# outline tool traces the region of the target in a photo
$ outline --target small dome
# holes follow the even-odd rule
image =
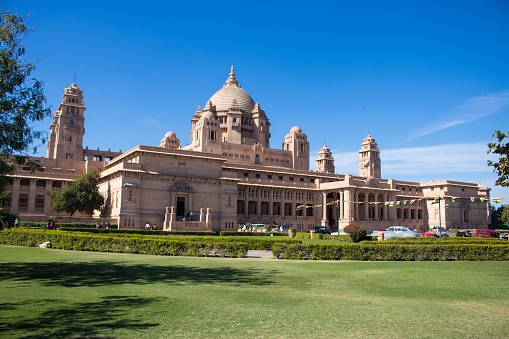
[[[236,100],[237,106],[240,110],[251,113],[255,105],[254,100],[250,97],[248,93],[243,90],[238,83],[237,79],[235,77],[234,69],[232,65],[231,71],[227,80],[223,87],[220,89],[209,99],[215,107],[217,111],[228,111],[232,106],[233,100]]]
[[[209,111],[206,111],[202,113],[201,116],[203,118],[210,119],[214,119],[214,115],[213,113]]]
[[[330,150],[325,144],[320,150],[320,152],[330,152]]]
[[[300,127],[299,126],[295,126],[290,129],[290,133],[295,132],[303,133],[302,132],[302,131]]]
[[[174,132],[170,131],[166,133],[164,137],[167,138],[175,138],[176,136],[176,134]]]

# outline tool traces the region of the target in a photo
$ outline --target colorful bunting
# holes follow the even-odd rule
[[[357,204],[362,204],[367,203],[370,205],[375,205],[382,204],[390,208],[396,206],[404,206],[408,204],[412,205],[417,201],[427,201],[430,197],[424,196],[423,198],[417,199],[393,201],[380,202],[372,201],[351,201],[341,200],[342,202],[352,203]],[[300,205],[296,207],[296,210],[301,210],[305,208],[318,208],[329,205],[334,205],[339,206],[340,200],[339,200],[336,200],[325,204],[305,205]],[[489,201],[489,199],[478,197],[463,198],[459,197],[451,197],[451,202],[456,203],[458,199],[469,199],[470,202],[477,202],[475,201],[484,202]],[[435,204],[441,202],[439,201],[444,200],[447,198],[444,196],[439,196],[431,199],[433,200],[431,204]],[[508,198],[505,197],[500,197],[496,198],[491,198],[492,202],[499,203],[503,200]]]

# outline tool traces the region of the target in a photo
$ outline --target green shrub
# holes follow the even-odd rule
[[[380,244],[372,242],[361,245],[357,244],[290,244],[276,243],[272,248],[273,255],[277,258],[299,260],[305,259],[314,260],[347,260],[370,261],[440,261],[463,260],[509,260],[509,246],[506,244],[441,244],[415,245],[391,243]]]
[[[295,239],[310,239],[310,233],[308,232],[297,232],[295,235]],[[315,235],[316,237],[316,234]]]
[[[348,225],[344,228],[344,232],[348,233],[353,242],[359,242],[365,239],[367,233],[365,228],[361,226],[355,225]]]
[[[227,241],[227,239],[214,237],[151,237],[140,235],[136,236],[127,234],[117,236],[110,234],[91,234],[75,232],[22,229],[18,230],[0,231],[0,243],[21,246],[36,246],[47,241],[51,241],[51,248],[70,250],[93,251],[143,254],[185,256],[213,256],[246,257],[248,249],[248,243],[240,241]]]

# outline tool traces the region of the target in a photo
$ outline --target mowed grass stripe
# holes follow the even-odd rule
[[[509,275],[509,262],[361,262],[287,261],[272,259],[239,259],[172,257],[86,252],[4,246],[0,246],[0,336],[12,338],[31,337],[102,338],[301,338],[322,337],[367,338],[466,338],[507,337],[505,328],[509,309],[505,288]]]

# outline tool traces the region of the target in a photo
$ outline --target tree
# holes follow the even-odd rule
[[[353,242],[359,242],[365,239],[367,232],[365,228],[361,226],[355,225],[348,225],[344,227],[344,232],[348,233]]]
[[[504,209],[504,205],[501,206],[495,209],[495,206],[491,206],[491,221],[490,228],[495,229],[501,224],[502,224],[501,217],[502,213]]]
[[[500,222],[503,224],[509,224],[509,205],[504,205],[500,217]]]
[[[51,210],[58,212],[68,212],[70,217],[77,211],[90,215],[93,214],[94,210],[102,210],[104,203],[104,197],[99,193],[98,186],[100,176],[100,172],[96,170],[88,173],[72,182],[66,187],[59,192],[52,192],[50,195],[51,201]]]
[[[493,171],[497,172],[498,178],[495,183],[495,185],[506,187],[509,187],[509,143],[503,144],[503,139],[508,138],[509,140],[509,132],[504,133],[497,129],[492,136],[498,138],[498,143],[490,142],[488,145],[488,149],[487,154],[492,153],[500,155],[498,162],[488,160],[488,165],[494,167]]]
[[[42,120],[51,114],[50,108],[46,106],[46,99],[43,92],[43,83],[29,76],[35,69],[35,64],[26,62],[23,57],[25,49],[21,44],[21,38],[33,30],[25,25],[22,16],[2,12],[0,16],[0,152],[0,195],[4,192],[7,181],[7,175],[13,174],[17,165],[27,166],[33,171],[42,169],[38,163],[28,158],[28,151],[34,141],[40,139],[44,144],[43,132],[33,130],[31,123]],[[37,152],[35,146],[33,153]]]

